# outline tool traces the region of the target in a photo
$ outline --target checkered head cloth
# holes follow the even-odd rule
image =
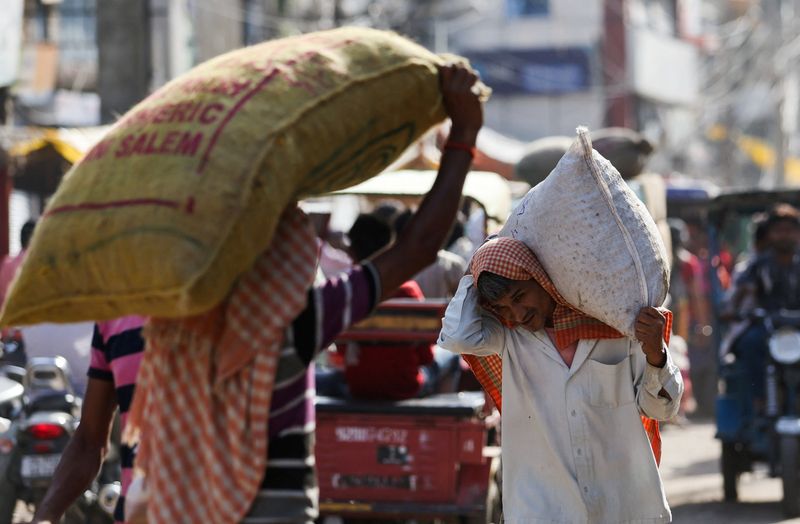
[[[203,523],[228,524],[238,523],[249,509],[256,496],[266,468],[268,436],[268,419],[277,364],[286,329],[306,305],[306,294],[315,274],[317,252],[314,232],[307,217],[298,208],[290,208],[282,217],[269,248],[240,279],[226,302],[207,314],[185,319],[152,319],[145,331],[146,349],[138,377],[136,392],[125,435],[126,440],[140,442],[135,466],[145,473],[148,493],[148,522],[155,524]]]
[[[572,308],[560,294],[533,252],[522,242],[513,238],[499,237],[485,242],[474,254],[471,263],[471,272],[476,284],[482,273],[487,271],[512,280],[536,280],[550,295],[556,303],[553,319],[556,345],[562,349],[581,339],[597,339],[620,338],[624,335],[603,323]],[[482,357],[471,355],[463,355],[478,380],[500,410],[502,406],[502,358],[497,355]],[[661,460],[661,440],[657,421],[642,416],[642,423],[650,441],[657,463]],[[665,340],[668,340],[671,330],[672,314],[666,311]]]
[[[472,274],[476,285],[483,271],[489,272],[513,280],[536,280],[550,295],[556,303],[553,319],[556,344],[561,350],[582,339],[620,338],[621,334],[607,325],[572,308],[560,294],[535,255],[523,242],[512,238],[500,237],[491,240],[482,245],[473,256],[471,267]]]

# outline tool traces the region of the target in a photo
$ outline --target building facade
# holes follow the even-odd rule
[[[451,50],[469,57],[495,91],[487,110],[487,125],[523,141],[553,135],[572,135],[576,126],[582,124],[591,127],[620,126],[646,131],[660,143],[673,128],[679,129],[684,115],[690,115],[697,100],[698,72],[697,47],[693,39],[699,30],[697,4],[691,0],[501,0],[482,12],[482,19],[471,27],[461,28],[448,36]]]

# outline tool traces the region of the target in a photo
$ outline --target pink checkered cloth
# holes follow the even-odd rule
[[[237,523],[244,517],[256,496],[266,468],[268,437],[268,418],[277,364],[286,329],[305,307],[306,295],[315,274],[317,252],[314,231],[307,217],[295,207],[284,213],[269,248],[239,281],[226,302],[207,314],[185,319],[153,319],[145,330],[146,349],[140,372],[126,438],[140,441],[136,465],[146,476],[148,496],[148,522],[156,524],[197,523]]]

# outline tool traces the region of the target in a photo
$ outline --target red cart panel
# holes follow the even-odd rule
[[[459,420],[445,417],[426,418],[368,415],[320,413],[318,417],[317,436],[317,459],[321,498],[325,500],[392,501],[439,502],[455,502],[457,485],[456,479],[461,463],[482,463],[484,428],[480,422]]]

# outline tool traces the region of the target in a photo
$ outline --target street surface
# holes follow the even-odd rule
[[[769,478],[764,470],[744,475],[740,483],[740,501],[737,505],[722,502],[722,478],[719,472],[719,442],[714,439],[714,425],[710,423],[694,423],[684,427],[668,426],[662,429],[663,447],[663,456],[661,468],[675,523],[680,524],[771,524],[775,523],[790,524],[800,524],[800,519],[786,520],[782,518],[780,503],[782,491],[780,480]],[[20,504],[15,522],[24,522],[31,516]]]
[[[782,489],[780,479],[770,479],[764,470],[742,475],[739,490],[740,502],[736,504],[722,503],[722,479],[719,469],[720,443],[713,438],[715,429],[713,423],[696,423],[684,427],[668,426],[662,430],[663,450],[661,469],[675,524],[734,524],[738,523],[759,524],[784,523],[800,524],[800,519],[783,520],[780,504]]]

